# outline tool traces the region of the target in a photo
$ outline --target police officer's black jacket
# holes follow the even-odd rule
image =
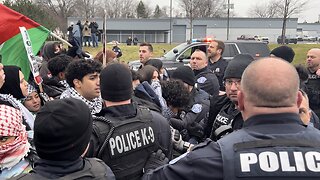
[[[206,129],[205,130],[207,136],[210,136],[211,139],[216,141],[217,140],[218,140],[214,133],[216,129],[223,125],[230,125],[232,128],[232,130],[237,130],[242,128],[243,124],[243,119],[241,113],[236,109],[236,105],[226,96],[228,95],[221,95],[223,96],[210,97],[210,107],[208,119],[208,125]]]
[[[316,72],[313,73],[308,70],[309,72],[308,79],[305,85],[306,85],[306,92],[308,95],[310,107],[317,115],[319,118],[320,116],[320,76],[317,75]]]
[[[198,145],[188,154],[173,164],[163,166],[144,175],[143,180],[165,180],[169,179],[180,180],[192,180],[196,179],[207,180],[233,180],[237,179],[252,180],[289,180],[320,179],[319,167],[319,160],[320,152],[319,148],[320,140],[320,131],[314,128],[304,126],[299,118],[298,114],[285,113],[279,114],[269,114],[254,116],[246,120],[243,128],[228,135],[216,142],[211,141],[207,141]]]
[[[70,180],[74,179],[81,180],[93,179],[100,180],[104,179],[107,180],[115,180],[114,174],[111,170],[102,160],[94,158],[80,158],[74,161],[51,161],[40,159],[35,163],[35,167],[30,173],[26,174],[22,174],[12,179],[27,180],[32,180],[36,179],[40,180],[45,179],[66,179]]]
[[[200,70],[193,70],[196,77],[196,86],[201,89],[205,91],[212,96],[215,96],[219,94],[219,88],[220,90],[219,82],[216,75],[206,66],[206,67]]]
[[[187,141],[192,137],[194,137],[198,139],[196,140],[201,140],[204,136],[204,130],[207,125],[205,120],[204,120],[206,116],[209,111],[209,97],[210,97],[208,93],[202,90],[197,88],[193,88],[190,94],[190,99],[188,105],[179,113],[177,118],[171,118],[170,121],[172,127],[178,130],[179,130],[182,135],[184,140]]]
[[[223,57],[219,57],[221,58],[217,61],[213,63],[209,60],[208,61],[208,67],[217,77],[219,82],[220,88],[221,91],[225,91],[225,86],[223,84],[223,79],[225,70],[228,64],[228,63]]]
[[[88,156],[93,156],[101,159],[111,168],[115,175],[117,180],[126,179],[140,179],[143,173],[143,167],[150,154],[158,149],[162,149],[165,155],[170,159],[172,146],[170,127],[166,119],[156,112],[152,111],[145,107],[139,106],[133,103],[125,105],[115,106],[103,108],[100,114],[105,118],[95,118],[93,122],[93,134],[90,142],[90,146]]]

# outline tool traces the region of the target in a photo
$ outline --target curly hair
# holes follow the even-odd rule
[[[163,97],[166,101],[168,106],[171,105],[172,107],[179,108],[183,108],[188,104],[190,97],[190,96],[189,92],[187,88],[181,80],[177,80],[171,79],[173,80],[165,81],[161,82],[162,91],[162,95]]]
[[[102,69],[102,65],[101,63],[97,61],[80,59],[79,60],[75,60],[69,64],[66,70],[66,74],[65,75],[67,83],[71,86],[69,87],[74,87],[73,80],[76,79],[82,81],[83,77],[87,75],[87,74],[91,74],[96,72],[100,73],[100,72]]]

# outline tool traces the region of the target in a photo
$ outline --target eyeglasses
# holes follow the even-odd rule
[[[237,81],[231,80],[225,80],[224,83],[225,86],[232,86],[233,82],[237,88],[238,87],[241,85],[241,80],[235,80]]]

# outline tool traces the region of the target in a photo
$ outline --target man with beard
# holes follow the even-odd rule
[[[223,136],[233,131],[234,130],[241,129],[243,124],[243,119],[240,112],[236,107],[237,101],[237,94],[240,87],[241,81],[241,77],[244,71],[249,64],[254,60],[252,56],[248,54],[239,54],[232,59],[229,63],[225,71],[224,76],[224,83],[226,91],[226,94],[218,97],[211,98],[210,103],[210,109],[208,121],[209,125],[206,130],[206,134],[211,132],[210,138],[215,141],[219,139]]]
[[[306,91],[308,95],[309,99],[310,107],[317,115],[319,118],[320,116],[320,76],[318,72],[320,68],[320,49],[318,48],[313,48],[308,51],[307,56],[306,62],[308,71],[309,72],[308,77],[308,79],[306,83]]]
[[[223,80],[224,72],[228,64],[228,62],[222,57],[223,51],[224,53],[225,46],[223,42],[218,40],[212,40],[209,45],[208,50],[207,48],[208,55],[207,53],[208,59],[208,67],[217,77],[219,81],[220,89],[221,91],[225,91],[225,88],[223,84]]]

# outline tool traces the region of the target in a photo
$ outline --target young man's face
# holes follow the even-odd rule
[[[94,73],[88,74],[83,77],[82,80],[75,84],[75,89],[76,89],[78,93],[88,100],[91,100],[100,96],[100,74],[96,72]]]
[[[140,46],[139,49],[139,58],[141,63],[144,64],[152,57],[152,52],[150,51],[148,46]]]

